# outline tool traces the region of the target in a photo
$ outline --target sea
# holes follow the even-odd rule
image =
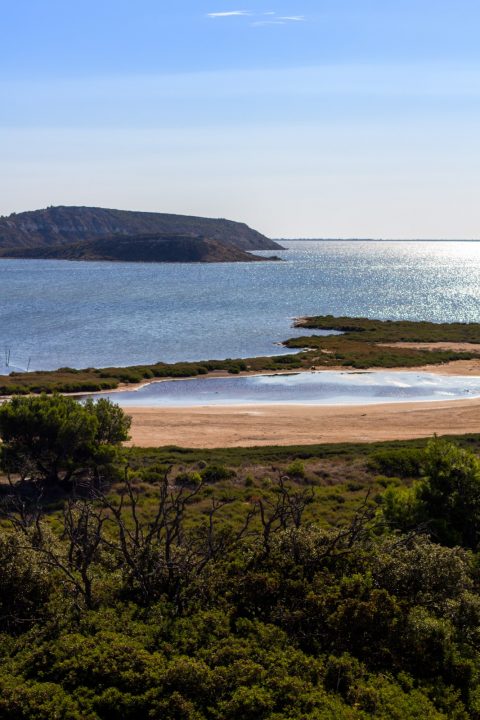
[[[84,262],[37,260],[0,260],[0,374],[16,370],[122,366],[145,363],[249,357],[285,353],[280,342],[303,332],[292,327],[295,316],[325,314],[449,322],[480,321],[480,242],[326,241],[282,241],[286,249],[277,252],[283,262],[216,264],[163,264]]]

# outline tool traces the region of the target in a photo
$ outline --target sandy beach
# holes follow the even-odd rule
[[[290,405],[176,408],[129,408],[128,412],[132,417],[132,444],[145,447],[171,444],[188,447],[237,447],[345,442],[364,442],[425,437],[435,433],[442,435],[480,432],[480,399],[440,402],[402,403],[353,407],[329,407]]]
[[[480,399],[454,401],[405,403],[347,407],[292,405],[276,405],[180,408],[129,408],[128,412],[132,417],[131,444],[144,447],[172,444],[187,447],[237,447],[345,442],[363,442],[428,437],[435,433],[442,435],[480,432]]]

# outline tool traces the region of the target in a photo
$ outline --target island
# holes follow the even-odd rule
[[[46,259],[86,261],[135,262],[162,263],[179,263],[262,262],[281,259],[276,256],[266,257],[252,254],[232,244],[201,236],[175,235],[163,235],[158,233],[132,236],[116,235],[64,244],[30,247],[20,247],[0,250],[0,258]]]
[[[266,257],[252,254],[251,251],[279,250],[283,248],[279,244],[243,223],[220,218],[207,218],[183,215],[117,210],[102,208],[59,206],[0,217],[0,258],[130,262],[198,262],[207,263],[230,262],[262,262],[281,259],[276,256]]]

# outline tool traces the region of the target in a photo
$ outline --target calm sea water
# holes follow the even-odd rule
[[[0,373],[4,364],[4,348],[10,349],[10,367],[25,368],[30,357],[30,369],[50,369],[64,366],[83,367],[248,356],[285,352],[275,344],[298,333],[291,328],[293,316],[326,313],[389,318],[422,319],[440,321],[478,321],[480,317],[480,242],[289,242],[287,251],[279,253],[286,261],[282,263],[197,265],[193,264],[163,265],[14,260],[0,260]]]

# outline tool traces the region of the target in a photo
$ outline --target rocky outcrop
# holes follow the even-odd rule
[[[158,213],[126,211],[100,208],[59,206],[0,217],[0,248],[25,248],[44,247],[75,243],[100,237],[111,236],[143,236],[147,234],[177,235],[196,237],[201,236],[234,246],[242,250],[261,250],[280,249],[280,245],[242,223],[227,220]]]
[[[14,258],[37,259],[52,259],[98,261],[143,262],[205,262],[209,263],[228,262],[256,262],[274,258],[267,258],[255,256],[228,243],[223,243],[211,238],[172,235],[168,236],[152,234],[137,236],[113,236],[74,243],[30,248],[26,247],[0,250],[0,256]]]

